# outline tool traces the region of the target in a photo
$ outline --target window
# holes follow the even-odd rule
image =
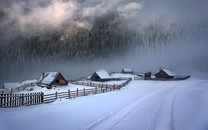
[[[59,80],[56,80],[56,83],[59,83]]]

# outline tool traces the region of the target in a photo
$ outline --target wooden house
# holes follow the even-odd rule
[[[100,81],[101,82],[108,81],[112,80],[112,78],[107,71],[103,70],[99,70],[95,72],[94,73],[90,78],[91,81]]]
[[[123,68],[121,72],[121,73],[128,74],[134,74],[133,69],[129,68]]]
[[[37,85],[43,87],[52,88],[52,86],[60,86],[67,85],[68,83],[61,73],[59,72],[43,72],[40,79],[37,81]]]
[[[172,79],[177,75],[171,70],[172,71],[165,69],[160,69],[159,71],[155,73],[156,80],[157,79]]]

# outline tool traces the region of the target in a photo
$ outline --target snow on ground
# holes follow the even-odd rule
[[[86,83],[90,83],[103,84],[113,85],[116,84],[114,85],[121,84],[127,81],[128,80],[113,80],[111,81],[100,82],[98,81],[78,81],[81,82]]]
[[[26,80],[20,83],[20,87],[21,86],[27,85],[34,84],[38,81],[35,79],[31,80]]]
[[[126,73],[128,74],[118,73],[112,73],[111,76],[113,78],[133,78],[131,79],[137,78],[141,78],[141,79],[143,78],[134,74],[130,74]]]
[[[44,94],[49,94],[57,92],[66,92],[70,89],[72,91],[77,90],[78,87],[79,91],[81,89],[92,89],[95,87],[90,86],[76,85],[69,83],[68,85],[64,86],[58,86],[51,88],[53,89],[47,89],[46,87],[42,87],[36,86],[38,85],[31,87],[27,87],[24,91],[16,92],[19,93],[31,93],[40,92],[44,92]],[[119,81],[108,81],[104,82],[88,81],[80,81],[78,82],[83,82],[87,83],[91,82],[92,83],[107,84],[109,85],[120,84],[124,83],[127,80],[121,80]]]
[[[16,92],[18,93],[22,93],[20,94],[25,93],[31,93],[40,92],[44,92],[44,94],[49,94],[57,92],[66,92],[70,89],[72,91],[77,90],[77,88],[80,90],[85,88],[86,89],[91,89],[95,87],[84,86],[80,85],[69,84],[65,86],[58,86],[51,88],[53,89],[48,89],[45,87],[33,86],[35,87],[27,87],[24,91]],[[35,90],[30,91],[31,88]]]
[[[125,87],[119,91],[115,91],[106,93],[88,96],[80,97],[70,100],[64,99],[60,99],[53,103],[31,106],[26,106],[15,108],[0,108],[0,129],[3,130],[50,130],[58,130],[56,129],[64,130],[93,129],[98,130],[107,129],[130,130],[134,129],[141,130],[147,129],[148,130],[154,129],[155,130],[208,130],[208,114],[207,110],[208,106],[208,80],[203,80],[190,78],[190,79],[182,81],[150,81],[138,80],[132,81]]]

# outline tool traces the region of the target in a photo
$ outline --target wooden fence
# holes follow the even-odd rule
[[[36,83],[32,83],[28,84],[25,84],[20,86],[16,88],[2,89],[0,89],[0,94],[11,94],[17,92],[23,91],[28,87],[32,87],[36,85]]]
[[[70,99],[78,97],[90,95],[103,93],[113,91],[115,91],[111,88],[104,87],[98,88],[100,87],[96,87],[91,89],[85,89],[85,88],[81,90],[80,91],[77,87],[77,90],[72,90],[74,91],[69,90],[66,92],[59,92],[58,94],[58,92],[51,94],[46,94],[42,96],[44,96],[43,101],[44,103],[48,103],[53,102],[57,99],[60,98]]]
[[[94,87],[96,88],[88,89],[83,88],[85,89],[79,90],[77,87],[77,90],[72,90],[74,91],[69,90],[66,92],[58,92],[50,94],[45,94],[42,92],[37,93],[19,94],[0,94],[0,107],[15,107],[19,106],[28,105],[26,106],[32,105],[46,103],[54,102],[56,99],[61,98],[71,99],[77,97],[86,96],[90,94],[90,95],[102,93],[113,91],[113,89],[111,88],[104,87],[98,88],[100,87]]]
[[[15,107],[25,105],[32,105],[39,104],[43,103],[43,95],[45,95],[41,92],[39,92],[37,93],[20,94],[1,94],[0,97],[0,107]]]
[[[63,98],[70,99],[78,97],[90,95],[103,93],[113,91],[116,89],[121,89],[119,88],[123,87],[131,81],[131,79],[128,79],[127,81],[121,84],[117,85],[102,84],[94,83],[89,83],[83,82],[82,86],[83,85],[88,86],[90,85],[95,87],[90,89],[84,89],[86,88],[79,90],[77,87],[77,89],[72,91],[70,90],[69,90],[65,92],[58,92],[50,94],[45,94],[42,92],[35,93],[21,94],[0,94],[0,108],[4,108],[13,107],[34,105],[38,104],[47,103],[53,102],[59,98]]]
[[[130,78],[126,79],[127,80],[123,83],[119,84],[115,84],[111,85],[111,84],[100,83],[88,81],[75,81],[71,83],[77,85],[89,86],[93,87],[97,87],[102,88],[100,87],[105,87],[113,89],[119,89],[123,87],[127,84],[133,79]]]

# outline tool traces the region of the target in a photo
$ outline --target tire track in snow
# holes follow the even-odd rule
[[[175,130],[175,120],[174,116],[176,100],[178,96],[181,92],[185,91],[188,86],[184,86],[182,82],[182,84],[180,83],[181,84],[177,84],[174,86],[170,86],[174,89],[170,89],[171,92],[168,93],[163,96],[162,97],[162,101],[156,112],[152,115],[154,116],[151,122],[150,121],[150,126],[148,126],[147,130],[159,130],[163,129],[168,130]],[[170,115],[169,118],[167,118],[168,116],[166,115]],[[165,119],[166,118],[168,119]]]
[[[156,100],[160,100],[160,102],[158,106],[157,107],[157,108],[152,115],[152,117],[150,123],[147,127],[147,130],[153,130],[157,129],[158,125],[158,122],[162,119],[159,119],[164,117],[161,116],[163,112],[167,111],[171,111],[171,112],[169,112],[170,116],[170,123],[171,125],[169,126],[173,126],[172,123],[172,118],[173,120],[172,116],[172,108],[174,100],[178,92],[181,88],[178,88],[178,85],[172,85],[170,86],[169,84],[168,88],[170,89],[166,92],[166,91],[162,93],[160,93],[162,94],[158,96],[161,96]],[[171,104],[168,100],[168,102],[166,101],[170,98],[171,100]],[[167,108],[168,104],[170,108],[171,106],[171,109],[169,110]],[[171,130],[172,128],[173,127],[169,128]],[[168,129],[167,127],[166,129]]]
[[[155,110],[153,115],[152,116],[150,123],[150,126],[149,124],[147,130],[154,130],[156,125],[156,123],[158,119],[160,111],[162,107],[162,101],[160,101],[160,103],[157,109]]]
[[[170,89],[169,87],[163,87],[161,88],[160,88],[156,90],[155,90],[148,94],[144,96],[123,108],[121,108],[118,110],[111,112],[108,114],[93,122],[87,126],[82,128],[82,130],[90,130],[97,129],[102,130],[102,129],[104,130],[111,129],[117,124],[123,120],[127,115],[139,105],[145,101],[147,99],[155,96],[155,95],[164,91],[166,91]],[[107,119],[111,121],[104,122],[107,120]],[[106,124],[100,124],[102,123],[108,123]],[[101,125],[103,126],[100,126]]]
[[[172,130],[176,130],[177,128],[177,127],[176,123],[177,125],[176,120],[177,122],[176,118],[175,113],[176,115],[176,111],[175,108],[176,110],[177,97],[182,96],[184,96],[183,93],[190,90],[190,87],[190,86],[183,86],[183,88],[179,91],[178,92],[175,96],[173,101],[172,108]],[[201,84],[206,84],[207,80],[203,82],[199,81],[201,82],[194,82],[194,84],[192,82],[191,86],[193,86],[197,85],[195,86],[199,86]],[[192,90],[193,87],[191,87]]]
[[[177,96],[182,92],[182,89],[185,89],[183,88],[179,90],[178,90],[173,99],[172,104],[171,118],[171,130],[175,130],[175,128],[176,130],[175,125],[174,112],[176,100]]]

